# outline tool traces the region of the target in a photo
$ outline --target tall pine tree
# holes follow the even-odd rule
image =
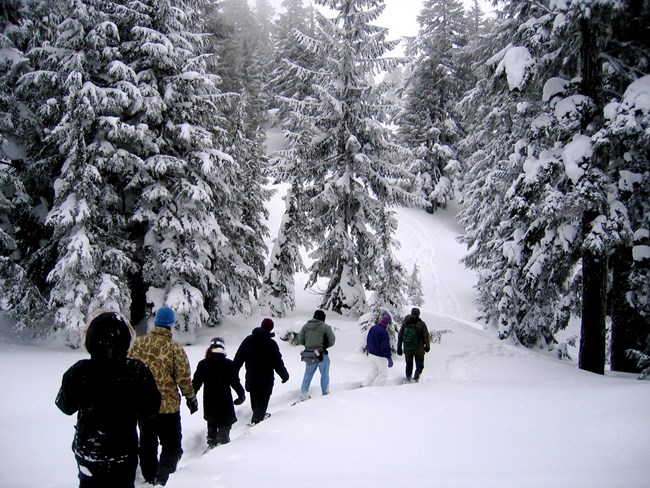
[[[330,20],[319,15],[315,37],[296,36],[304,48],[323,57],[323,67],[316,72],[309,67],[294,67],[302,78],[311,81],[314,93],[312,98],[287,101],[301,131],[300,137],[289,138],[304,162],[304,178],[310,205],[308,214],[316,240],[308,286],[314,285],[320,277],[328,280],[321,304],[323,308],[346,314],[359,314],[366,311],[365,289],[375,289],[384,276],[377,271],[384,268],[377,265],[389,257],[383,242],[390,242],[395,226],[388,205],[413,200],[393,184],[391,177],[402,175],[398,165],[405,151],[391,141],[391,135],[382,124],[387,110],[378,101],[377,92],[372,83],[372,74],[395,67],[398,60],[381,57],[396,45],[386,40],[386,29],[371,25],[384,9],[384,1],[336,0],[320,0],[318,4],[332,9],[337,16]],[[389,276],[394,272],[383,269]]]
[[[413,151],[414,159],[410,169],[414,176],[412,190],[427,201],[426,210],[431,213],[440,207],[444,208],[454,195],[453,180],[460,169],[455,146],[460,136],[460,130],[453,114],[453,109],[462,92],[465,79],[456,53],[466,43],[467,29],[462,2],[455,0],[427,0],[418,16],[420,27],[418,36],[411,40],[408,53],[415,57],[413,70],[409,84],[404,109],[398,120],[401,139]]]

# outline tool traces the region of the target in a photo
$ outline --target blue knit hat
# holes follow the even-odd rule
[[[174,325],[175,321],[175,316],[174,311],[170,308],[166,306],[161,306],[157,311],[155,317],[154,325],[156,326],[169,328]]]

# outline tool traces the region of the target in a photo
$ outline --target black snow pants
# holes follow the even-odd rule
[[[169,474],[175,472],[178,462],[183,454],[182,445],[182,437],[180,412],[165,414],[159,414],[149,419],[141,420],[139,424],[140,430],[140,465],[143,477],[149,483],[165,484],[169,478]],[[160,456],[158,458],[158,449],[159,443],[161,448]]]

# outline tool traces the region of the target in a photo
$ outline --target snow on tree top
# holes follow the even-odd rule
[[[650,75],[646,75],[630,84],[624,93],[623,100],[629,107],[646,113],[650,111]]]
[[[564,94],[565,89],[569,83],[568,81],[562,78],[557,77],[553,77],[548,79],[544,85],[543,90],[543,96],[542,98],[544,102],[547,102],[556,96]]]
[[[572,181],[575,184],[584,173],[583,169],[579,167],[579,163],[590,157],[593,151],[591,140],[587,135],[578,135],[574,140],[567,144],[562,153],[566,174]]]
[[[519,46],[508,49],[503,58],[497,67],[496,74],[499,75],[505,70],[510,90],[520,89],[525,79],[526,68],[533,65],[534,61],[528,49],[524,47]]]

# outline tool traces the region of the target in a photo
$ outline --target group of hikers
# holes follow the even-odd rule
[[[271,417],[267,411],[276,373],[285,384],[290,378],[273,333],[274,321],[267,317],[242,342],[232,360],[227,358],[225,340],[219,337],[212,339],[203,359],[198,363],[193,376],[186,352],[172,337],[172,329],[176,321],[174,311],[165,305],[156,310],[154,325],[147,334],[137,337],[129,322],[117,311],[98,311],[91,317],[85,330],[84,344],[91,358],[78,361],[65,372],[55,403],[67,416],[77,413],[76,430],[72,447],[77,463],[80,488],[133,488],[138,462],[145,482],[157,486],[164,486],[175,469],[183,453],[180,408],[182,395],[191,414],[198,411],[197,393],[203,388],[203,412],[207,425],[207,443],[209,449],[229,442],[231,426],[237,421],[234,406],[243,404],[248,391],[252,411],[251,426]],[[317,369],[320,374],[321,394],[329,394],[329,350],[337,339],[322,310],[316,310],[297,335],[297,342],[304,347],[301,356],[305,366],[299,401],[309,400],[310,385]],[[420,318],[420,310],[414,307],[398,331],[397,354],[406,358],[406,382],[418,382],[424,367],[424,354],[429,351],[430,341],[427,326]],[[393,317],[385,310],[368,332],[366,346],[371,368],[361,386],[384,385],[387,378],[387,369],[393,366],[389,332]],[[239,373],[242,367],[246,369],[244,386],[240,383]]]

